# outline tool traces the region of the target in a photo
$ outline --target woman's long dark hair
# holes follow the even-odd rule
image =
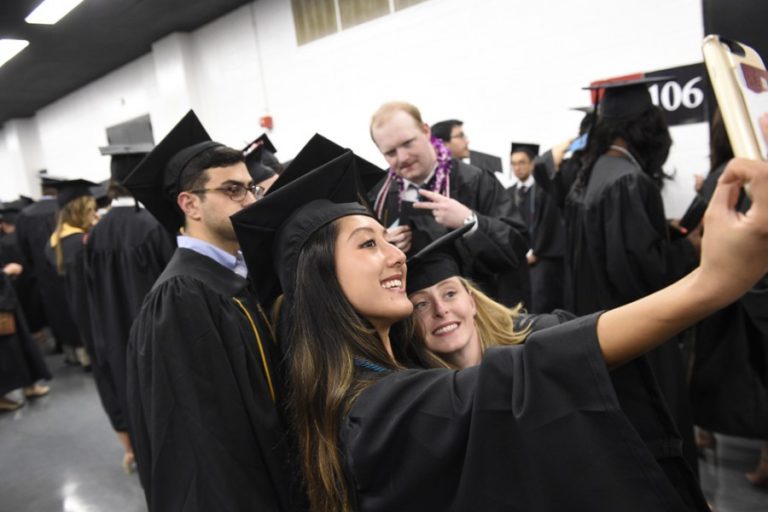
[[[396,370],[404,368],[393,362],[372,325],[356,312],[343,293],[336,275],[334,253],[338,230],[337,221],[318,230],[306,243],[299,256],[297,264],[297,286],[294,294],[284,299],[280,315],[280,332],[285,334],[288,379],[290,386],[288,405],[298,440],[301,464],[312,511],[351,511],[349,491],[344,477],[342,455],[339,448],[338,435],[342,420],[359,394],[375,380],[362,377],[355,370],[354,358],[362,358],[390,370]],[[396,352],[416,330],[410,320],[395,325],[390,331],[390,339]]]
[[[600,117],[591,132],[583,168],[579,172],[576,186],[580,189],[585,189],[594,166],[598,159],[610,150],[610,146],[614,144],[619,137],[627,144],[627,148],[641,166],[644,173],[650,176],[661,189],[665,177],[662,167],[668,156],[672,141],[663,111],[659,107],[654,106],[638,116],[627,120],[607,120]]]

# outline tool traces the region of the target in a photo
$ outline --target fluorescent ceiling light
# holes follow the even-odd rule
[[[84,0],[46,0],[41,4],[25,18],[26,22],[32,24],[45,24],[52,25],[56,23]]]
[[[5,39],[0,39],[0,67],[29,45],[29,42],[25,40]]]

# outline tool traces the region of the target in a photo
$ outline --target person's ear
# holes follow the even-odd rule
[[[183,191],[177,197],[177,204],[187,218],[197,221],[201,220],[202,216],[200,205],[202,200],[200,196],[191,192]]]

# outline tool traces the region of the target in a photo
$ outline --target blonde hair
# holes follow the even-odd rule
[[[521,303],[513,308],[507,307],[495,301],[483,292],[469,280],[460,276],[456,277],[468,293],[473,297],[476,308],[476,314],[474,323],[477,331],[482,353],[494,346],[522,344],[531,332],[530,325],[521,331],[517,330],[514,323],[516,318],[525,312]],[[414,337],[414,352],[421,363],[429,367],[437,367],[441,366],[456,369],[460,369],[441,355],[426,348],[422,326],[419,330],[421,336]],[[435,365],[434,359],[438,359],[443,365]]]
[[[373,134],[373,129],[387,121],[398,111],[402,111],[409,115],[414,121],[417,127],[421,129],[424,124],[420,111],[415,105],[406,102],[398,101],[393,101],[382,104],[377,111],[373,114],[370,122],[369,131],[372,140],[376,143]]]
[[[56,228],[54,232],[54,236],[57,241],[54,247],[56,262],[56,268],[59,275],[64,275],[64,258],[61,241],[63,232],[67,226],[87,232],[90,230],[96,208],[96,202],[93,196],[82,196],[72,200],[60,209],[58,213]]]
[[[530,325],[521,331],[517,331],[514,324],[514,320],[525,312],[521,302],[512,309],[497,302],[488,296],[470,281],[460,276],[459,280],[465,288],[474,298],[477,313],[475,321],[479,339],[483,353],[489,347],[501,345],[512,345],[524,342],[530,332]]]

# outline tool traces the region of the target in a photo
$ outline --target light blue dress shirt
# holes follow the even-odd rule
[[[229,269],[241,277],[246,278],[248,273],[241,250],[237,250],[237,255],[235,256],[212,244],[196,238],[182,235],[177,236],[177,244],[179,248],[189,249],[212,259],[221,265]]]

